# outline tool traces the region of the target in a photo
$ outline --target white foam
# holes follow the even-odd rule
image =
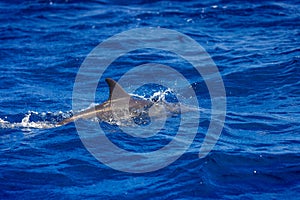
[[[42,113],[40,114],[37,112],[33,111],[29,111],[23,118],[21,121],[22,122],[10,122],[1,118],[0,119],[0,128],[14,129],[17,128],[25,128],[44,129],[53,128],[57,127],[56,123],[55,123],[48,121],[30,121],[30,118],[32,114],[43,116],[46,116],[46,113]],[[56,115],[62,115],[64,114],[58,113]],[[7,118],[6,116],[5,119]]]

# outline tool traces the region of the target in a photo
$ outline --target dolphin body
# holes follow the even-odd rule
[[[162,112],[168,111],[173,114],[180,114],[181,109],[179,103],[170,103],[154,102],[150,100],[138,99],[128,94],[117,82],[110,78],[105,79],[109,87],[109,96],[108,100],[101,104],[78,113],[71,117],[63,120],[56,124],[59,126],[64,125],[75,121],[79,119],[92,119],[96,117],[102,121],[109,122],[114,120],[131,119],[142,119],[142,123],[144,123],[143,118],[149,119],[149,117],[154,116],[158,116],[162,115]]]

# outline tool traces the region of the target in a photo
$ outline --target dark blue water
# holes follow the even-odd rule
[[[192,1],[184,2],[136,1],[130,5],[116,1],[70,1],[0,1],[0,119],[0,199],[298,199],[300,195],[300,26],[300,1]],[[198,152],[208,127],[210,116],[205,114],[201,118],[197,135],[187,152],[172,164],[157,171],[139,174],[121,172],[110,168],[96,160],[83,145],[73,123],[64,126],[51,128],[56,122],[71,115],[72,105],[72,93],[74,81],[81,64],[92,49],[104,40],[120,32],[140,27],[162,27],[178,31],[191,37],[206,49],[218,67],[223,79],[227,96],[227,111],[225,124],[219,140],[209,155],[202,159],[198,159]],[[194,73],[186,73],[203,107],[209,109],[210,103],[209,95],[204,83]],[[144,147],[140,142],[129,141],[117,132],[109,136],[125,148],[141,148],[152,150],[161,147],[166,142],[158,140]],[[118,61],[119,67],[112,67],[108,74],[113,78],[119,78],[135,60],[129,56]],[[169,53],[155,52],[152,56],[140,57],[137,63],[158,60],[167,64],[172,64]],[[97,97],[101,103],[108,98],[108,90],[105,82],[100,82]],[[178,62],[183,71],[190,69],[184,63]],[[176,129],[172,127],[165,132],[171,136]],[[104,124],[106,129],[113,128]]]

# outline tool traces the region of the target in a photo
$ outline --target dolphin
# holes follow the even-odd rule
[[[96,117],[102,121],[109,122],[113,120],[132,119],[132,118],[139,119],[145,118],[148,119],[152,116],[159,116],[163,113],[161,112],[166,110],[173,114],[180,114],[180,105],[177,103],[163,103],[134,97],[128,94],[117,82],[110,78],[106,78],[105,80],[109,87],[109,96],[108,100],[103,103],[87,109],[57,123],[58,126],[65,125],[71,122],[73,122],[79,119],[92,119]],[[142,123],[146,124],[145,123],[142,119]]]

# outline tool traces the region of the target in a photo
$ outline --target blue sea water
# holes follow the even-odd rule
[[[300,1],[229,1],[225,0],[201,1],[134,1],[130,4],[120,1],[40,1],[0,1],[0,95],[0,199],[300,199],[300,15]],[[76,75],[84,59],[99,43],[120,32],[143,27],[160,27],[175,30],[191,37],[204,47],[216,64],[224,81],[227,98],[227,111],[225,123],[221,136],[211,152],[204,158],[198,159],[199,148],[209,125],[210,115],[203,113],[199,124],[198,133],[188,151],[172,164],[157,171],[138,174],[122,172],[112,169],[95,159],[83,145],[73,123],[58,127],[51,127],[58,121],[72,115],[72,93]],[[128,56],[118,60],[108,73],[110,77],[118,79],[130,66],[155,60],[167,64],[179,65],[182,71],[187,70],[186,75],[201,102],[201,107],[210,108],[210,97],[204,83],[193,72],[188,72],[189,66],[183,62],[170,62],[174,58],[167,52],[155,52],[149,55],[145,52],[132,57]],[[104,124],[106,130],[116,132],[109,137],[120,146],[136,152],[140,149],[155,150],[166,144],[165,140],[157,140],[149,144],[133,140],[129,141],[114,128]],[[97,90],[97,99],[99,103],[108,99],[108,88],[103,80]],[[173,135],[176,128],[167,129],[166,134]]]

